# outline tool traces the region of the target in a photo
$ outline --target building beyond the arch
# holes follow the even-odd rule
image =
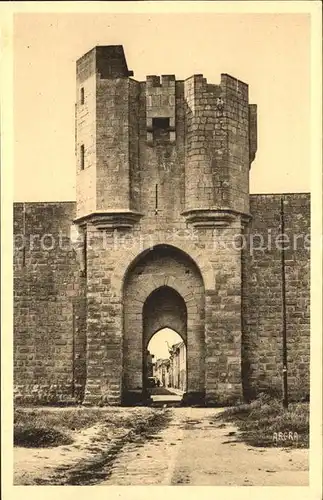
[[[309,398],[310,323],[309,318],[309,263],[310,195],[306,193],[249,195],[249,171],[257,149],[257,108],[248,102],[248,85],[229,75],[222,74],[219,84],[211,84],[199,73],[185,80],[176,80],[174,75],[150,76],[143,82],[136,81],[128,69],[122,46],[96,47],[78,60],[76,67],[77,92],[75,122],[76,130],[77,202],[14,203],[15,252],[14,257],[14,386],[16,402],[50,403],[119,404],[143,400],[143,353],[152,334],[163,327],[178,329],[187,343],[187,392],[184,399],[186,403],[225,404],[254,397],[262,391],[281,395],[283,364],[283,336],[287,336],[287,361],[289,396],[294,399]]]

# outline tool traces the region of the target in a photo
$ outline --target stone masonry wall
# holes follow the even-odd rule
[[[130,141],[135,144],[133,133],[133,125],[130,95],[133,84],[128,78],[129,73],[122,46],[102,47],[93,48],[76,62],[76,85],[77,89],[76,108],[76,152],[77,174],[77,216],[82,217],[97,210],[102,211],[109,209],[129,209],[130,193],[129,162],[134,158],[129,151]]]
[[[250,166],[249,149],[249,140],[252,136],[252,125],[249,121],[249,92],[248,85],[229,75],[221,74],[221,87],[223,91],[224,110],[223,113],[227,120],[228,148],[227,155],[229,167],[228,172],[229,177],[228,194],[230,207],[243,213],[249,213],[249,170]]]
[[[96,210],[102,211],[107,210],[117,210],[119,209],[128,210],[130,206],[129,146],[130,142],[129,131],[129,80],[125,78],[107,79],[97,79],[96,108],[96,132],[97,164],[97,173]],[[133,143],[136,144],[135,137]]]
[[[87,385],[84,399],[89,403],[104,402],[110,404],[120,404],[122,370],[131,371],[131,378],[139,387],[142,375],[142,337],[136,332],[141,331],[143,305],[150,294],[160,287],[166,285],[175,289],[185,301],[188,309],[188,331],[198,331],[205,326],[206,343],[204,356],[199,356],[191,342],[190,349],[194,363],[203,364],[205,359],[206,387],[209,394],[209,401],[219,402],[241,397],[240,365],[241,359],[241,258],[239,250],[233,250],[232,237],[241,231],[241,225],[238,220],[228,231],[217,234],[211,229],[199,229],[191,234],[179,233],[170,239],[166,229],[151,234],[147,231],[110,231],[99,230],[88,224],[88,241],[87,290],[88,303],[87,320]],[[201,313],[202,309],[194,303],[199,288],[188,290],[189,280],[184,266],[179,274],[173,265],[155,261],[153,270],[147,274],[143,273],[143,286],[135,288],[128,296],[127,284],[137,263],[153,248],[166,245],[165,258],[175,252],[184,263],[191,258],[201,273],[206,296],[205,316]],[[201,391],[200,371],[189,367],[189,380],[196,380],[191,387],[192,391]],[[136,343],[136,349],[127,349],[125,341],[126,336]]]
[[[94,54],[90,52],[83,57],[77,68],[77,85],[75,109],[75,125],[76,129],[75,136],[76,180],[76,195],[77,203],[76,205],[78,216],[82,216],[89,212],[94,211],[96,207],[96,85],[95,62]],[[84,145],[84,167],[82,170],[81,159],[81,149]],[[82,100],[82,92],[83,94],[83,103]]]
[[[184,106],[183,83],[174,81],[171,93],[173,98],[175,89],[175,101],[171,101],[176,118],[176,142],[169,140],[159,144],[147,139],[147,114],[149,110],[146,103],[150,104],[146,94],[146,82],[140,82],[140,96],[139,108],[140,112],[139,127],[139,161],[138,165],[139,173],[140,206],[139,211],[145,214],[138,229],[144,233],[167,229],[171,231],[178,228],[185,228],[184,220],[180,215],[184,208]],[[150,114],[164,116],[169,111],[168,107],[164,108],[161,103],[159,108],[153,108]],[[151,92],[152,81],[148,90]],[[164,90],[170,89],[167,85]]]
[[[292,243],[285,253],[286,300],[287,341],[288,357],[288,378],[290,386],[290,396],[296,399],[309,397],[310,388],[310,264],[310,195],[283,195],[284,205],[284,212],[285,232]]]
[[[257,393],[264,390],[278,394],[282,393],[282,330],[283,326],[282,305],[282,272],[281,245],[276,245],[275,241],[281,233],[281,198],[284,203],[284,213],[285,233],[290,241],[285,253],[287,345],[288,353],[288,379],[290,396],[297,399],[309,397],[309,387],[310,324],[309,320],[310,284],[309,242],[310,222],[310,198],[308,194],[296,194],[278,195],[250,195],[252,220],[248,235],[250,243],[243,253],[242,295],[243,330],[242,337],[243,380],[246,397],[252,397]]]
[[[187,308],[184,299],[172,288],[165,285],[155,291],[148,297],[143,306],[143,313],[141,319],[143,322],[143,336],[144,348],[148,346],[149,342],[156,332],[166,327],[172,328],[174,330],[180,335],[185,342],[187,341]]]
[[[186,166],[185,201],[186,209],[209,208],[229,208],[247,214],[249,210],[249,139],[252,135],[255,124],[255,119],[249,124],[248,85],[226,74],[221,74],[221,85],[208,84],[203,75],[195,75],[187,79],[184,84],[185,92],[186,127],[185,139],[186,155]]]
[[[74,250],[69,245],[70,226],[75,215],[75,202],[71,203],[16,203],[14,207],[14,230],[15,238],[14,271],[14,375],[15,397],[17,401],[28,402],[74,401],[82,398],[85,380],[85,329],[84,314],[86,310],[82,296],[84,285],[79,275],[79,269]],[[25,245],[23,249],[23,234]]]

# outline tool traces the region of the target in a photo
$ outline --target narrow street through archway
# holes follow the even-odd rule
[[[181,402],[187,386],[187,365],[186,346],[184,340],[175,330],[166,327],[156,332],[150,339],[146,349],[144,368],[144,378],[147,391],[153,403],[153,406],[161,406],[165,404],[177,405]]]

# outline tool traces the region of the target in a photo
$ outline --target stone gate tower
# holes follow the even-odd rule
[[[148,342],[154,333],[164,327],[171,327],[181,335],[187,346],[187,401],[201,400],[223,403],[242,397],[241,360],[242,314],[241,298],[242,282],[242,259],[239,239],[249,221],[249,170],[256,153],[256,106],[248,103],[248,85],[231,76],[222,73],[220,84],[210,84],[200,73],[183,80],[176,80],[174,75],[150,76],[143,82],[136,81],[128,69],[122,46],[98,46],[77,60],[76,147],[77,169],[77,202],[75,223],[85,238],[81,255],[83,274],[83,291],[86,304],[86,378],[84,402],[116,404],[141,399],[143,389],[143,358]]]
[[[209,84],[202,75],[194,75],[183,81],[173,75],[149,76],[142,83],[132,78],[121,46],[96,47],[77,61],[76,143],[77,177],[77,201],[14,202],[14,398],[17,403],[63,404],[120,404],[145,400],[146,355],[148,343],[154,334],[165,327],[174,329],[186,345],[186,390],[183,403],[203,402],[224,405],[243,398],[249,401],[262,391],[280,397],[287,354],[289,399],[300,400],[309,398],[310,372],[310,193],[249,194],[249,170],[256,153],[256,106],[248,104],[248,85],[223,73],[219,84]],[[281,231],[290,243],[281,247]]]

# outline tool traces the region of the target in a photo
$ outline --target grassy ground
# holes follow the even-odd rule
[[[37,409],[19,408],[14,411],[14,445],[33,448],[40,447],[50,447],[71,444],[73,441],[73,432],[81,429],[90,427],[101,421],[112,421],[115,417],[115,413],[104,414],[101,409],[80,408],[75,408],[63,409],[59,412],[52,409]]]
[[[29,448],[48,447],[52,447],[71,444],[77,431],[91,427],[98,423],[103,425],[108,428],[113,427],[123,427],[130,430],[136,428],[139,432],[144,429],[145,415],[141,418],[140,411],[135,419],[131,413],[121,411],[117,408],[95,408],[78,407],[74,408],[51,408],[47,409],[43,408],[16,408],[14,414],[14,445]]]
[[[277,446],[282,447],[299,447],[308,448],[309,444],[309,403],[290,403],[288,409],[283,409],[281,401],[267,397],[262,395],[256,400],[249,404],[244,404],[229,408],[215,418],[234,423],[238,428],[240,432],[239,439],[252,446],[267,447]]]

